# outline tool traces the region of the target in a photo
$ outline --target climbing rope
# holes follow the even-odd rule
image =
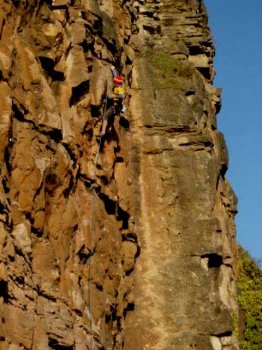
[[[97,152],[96,153],[94,164],[94,177],[93,182],[91,186],[92,193],[91,210],[90,234],[90,246],[89,269],[89,279],[88,283],[89,293],[89,301],[88,299],[89,307],[90,330],[91,332],[93,332],[94,324],[92,313],[92,298],[91,294],[92,278],[92,257],[94,254],[94,240],[96,221],[96,194],[97,172],[97,163],[99,158],[101,145],[102,143],[102,137],[100,137],[100,139]],[[107,104],[107,83],[106,85],[106,92],[104,112],[103,114],[102,121],[104,120],[104,116],[106,112]],[[94,348],[94,341],[93,336],[91,341],[92,343],[91,350],[95,349]],[[94,126],[93,124],[93,128],[94,130]]]
[[[90,330],[91,334],[96,331],[92,314],[92,291],[91,293],[92,287],[92,258],[94,255],[94,241],[96,225],[96,215],[97,205],[96,201],[97,171],[97,164],[101,150],[102,142],[104,142],[103,137],[106,135],[100,135],[99,145],[94,161],[94,177],[93,182],[91,186],[92,194],[91,209],[90,232],[90,245],[89,268],[89,279],[88,283],[89,293],[89,301],[88,299],[89,307]],[[102,127],[105,116],[107,108],[108,97],[107,92],[107,79],[106,84],[105,91],[106,89],[105,103],[102,120]],[[95,345],[94,338],[92,335],[91,346],[91,350],[93,350]],[[94,124],[93,127],[94,130]]]

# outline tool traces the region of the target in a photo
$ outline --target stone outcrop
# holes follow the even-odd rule
[[[213,66],[214,50],[203,2],[199,0],[138,0],[70,0],[36,1],[2,0],[0,10],[0,68],[1,74],[0,173],[0,350],[32,349],[37,350],[52,349],[165,350],[170,349],[237,350],[238,346],[233,333],[233,322],[236,311],[234,277],[235,228],[236,198],[225,176],[228,165],[228,155],[223,135],[217,130],[216,117],[221,105],[220,90],[213,87],[214,70]],[[112,88],[111,64],[120,68],[125,79],[127,112],[115,118],[112,131],[107,133],[103,153],[97,153],[105,98]]]

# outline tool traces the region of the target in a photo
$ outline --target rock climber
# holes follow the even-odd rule
[[[123,78],[118,72],[116,68],[117,67],[111,66],[111,68],[113,76],[113,88],[112,95],[108,96],[107,95],[106,111],[103,117],[103,121],[102,125],[100,145],[100,151],[102,151],[104,142],[105,141],[105,137],[107,130],[111,128],[114,121],[114,117],[124,111],[125,106],[124,108],[123,102],[125,97],[125,94],[123,82]]]

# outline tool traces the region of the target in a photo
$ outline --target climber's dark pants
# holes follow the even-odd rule
[[[113,125],[115,115],[118,115],[121,111],[122,107],[122,103],[114,103],[114,101],[110,99],[109,102],[109,106],[107,109],[103,118],[103,121],[101,135],[105,135],[107,129]]]
[[[110,127],[113,123],[115,112],[115,107],[112,105],[107,109],[103,118],[102,129],[101,134],[102,136],[105,135],[106,131],[108,127],[108,124]]]
[[[111,106],[106,110],[103,120],[106,120],[108,123],[110,119],[114,116],[115,112],[115,108],[113,105]]]

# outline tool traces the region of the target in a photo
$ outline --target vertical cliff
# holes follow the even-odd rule
[[[0,128],[0,349],[130,350],[165,350],[169,349],[234,350],[238,349],[233,333],[233,322],[236,309],[233,265],[235,248],[235,227],[236,199],[225,176],[228,164],[228,155],[223,135],[217,130],[216,116],[220,108],[220,91],[212,86],[214,49],[208,26],[206,11],[202,0],[139,0],[23,0],[2,0],[0,10],[1,123]],[[111,64],[118,66],[125,79],[127,111],[121,116],[116,116],[112,130],[107,133],[103,152],[98,153],[100,131],[105,105],[105,97],[112,89]]]

